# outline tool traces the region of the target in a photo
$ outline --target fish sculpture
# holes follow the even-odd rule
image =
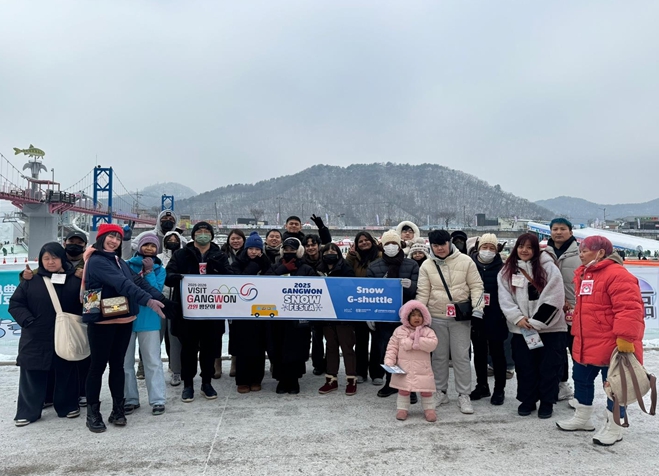
[[[32,157],[43,157],[46,153],[42,150],[33,146],[34,145],[30,144],[29,148],[25,149],[13,148],[15,152],[15,155],[23,154]]]

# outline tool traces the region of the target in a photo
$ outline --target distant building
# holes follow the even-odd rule
[[[659,217],[653,216],[628,216],[623,219],[622,229],[656,230],[659,229]]]
[[[499,225],[499,220],[498,218],[492,219],[487,219],[485,214],[483,213],[478,213],[480,214],[476,214],[476,225],[479,227],[498,227]]]

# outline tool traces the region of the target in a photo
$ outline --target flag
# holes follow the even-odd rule
[[[325,220],[328,224],[329,222],[329,218],[327,212],[326,215],[326,220]]]
[[[379,214],[376,214],[376,220],[378,227],[380,224]]]
[[[277,224],[281,223],[280,222],[280,215],[278,211],[277,216]]]

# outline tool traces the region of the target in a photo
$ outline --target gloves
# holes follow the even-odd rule
[[[366,323],[368,327],[371,331],[375,331],[375,322],[373,321],[366,321]]]
[[[144,274],[147,274],[153,271],[154,262],[152,257],[144,257],[142,261]]]
[[[617,347],[619,352],[624,353],[632,353],[635,351],[634,344],[621,338],[617,338],[616,341]]]
[[[282,261],[282,262],[287,270],[291,272],[296,270],[297,269],[295,260],[291,260],[290,262],[286,262]]]
[[[166,318],[162,310],[165,306],[163,303],[154,299],[149,299],[146,305],[155,312],[162,318],[164,319]]]
[[[314,214],[311,217],[311,219],[316,225],[319,230],[325,226],[322,220],[322,218],[318,217]]]
[[[411,286],[412,282],[410,279],[406,278],[401,278],[400,281],[403,288],[408,288]]]
[[[132,237],[132,233],[133,231],[130,225],[125,225],[123,228],[124,232],[123,241],[131,241]]]

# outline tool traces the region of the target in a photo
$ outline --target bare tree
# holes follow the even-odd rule
[[[445,228],[448,229],[450,221],[456,217],[456,213],[455,210],[442,210],[437,213],[437,217],[442,220],[443,220],[445,224]]]
[[[256,219],[254,220],[258,223],[259,222],[261,217],[264,215],[264,211],[263,209],[251,208],[250,211],[251,215]]]

